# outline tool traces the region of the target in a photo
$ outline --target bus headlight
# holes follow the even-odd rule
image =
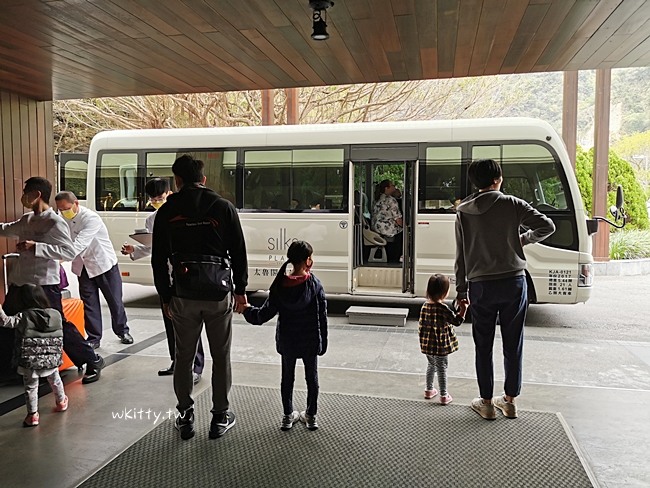
[[[589,287],[593,285],[593,264],[580,264],[580,271],[578,281],[578,287]]]

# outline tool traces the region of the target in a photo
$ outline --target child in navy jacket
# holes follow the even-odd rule
[[[317,357],[325,354],[327,347],[327,309],[325,293],[320,282],[310,271],[313,264],[311,245],[303,241],[295,241],[290,246],[287,253],[287,260],[280,269],[270,288],[269,297],[261,308],[254,307],[250,305],[244,310],[244,317],[250,324],[261,325],[279,313],[276,331],[276,350],[282,357],[282,370],[281,391],[284,413],[281,423],[281,430],[289,430],[297,420],[302,421],[310,431],[319,428],[316,420],[318,389]],[[295,365],[298,358],[303,360],[307,385],[307,410],[300,413],[293,410],[292,398],[295,375]],[[285,274],[288,263],[293,264],[293,272],[289,275]]]

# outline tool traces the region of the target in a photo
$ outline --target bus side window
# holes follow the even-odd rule
[[[425,171],[421,171],[418,211],[432,213],[441,213],[454,212],[463,197],[462,183],[462,148],[458,146],[438,146],[426,148],[426,159],[422,165]]]
[[[235,179],[236,159],[236,151],[208,150],[195,150],[179,152],[150,152],[146,154],[145,183],[153,178],[160,178],[167,179],[170,183],[170,190],[176,191],[172,166],[175,160],[186,153],[196,159],[203,161],[204,165],[204,174],[206,178],[206,187],[211,189],[235,205],[236,201],[235,195],[236,189]],[[153,207],[147,206],[146,209],[153,211]]]
[[[68,159],[60,163],[60,173],[59,192],[64,190],[73,192],[79,200],[86,200],[88,163],[86,161],[73,159]]]
[[[347,175],[344,169],[344,151],[340,148],[325,148],[321,149],[299,149],[293,151],[291,200],[296,209],[302,208],[316,210],[344,210],[347,204],[344,195],[344,181]]]
[[[244,209],[279,211],[319,210],[344,210],[347,203],[344,194],[345,189],[344,150],[339,148],[275,150],[251,150],[245,152]]]
[[[502,165],[503,169],[505,186],[509,176],[523,177],[528,181],[528,185],[525,189],[520,187],[521,193],[517,192],[512,194],[525,200],[539,210],[568,210],[567,204],[556,161],[547,148],[538,144],[504,144]],[[534,196],[531,201],[529,192],[532,187]]]
[[[503,177],[502,192],[512,195],[524,200],[539,210],[568,210],[567,203],[557,164],[553,156],[546,147],[539,144],[505,144],[501,145],[477,146],[472,147],[472,160],[483,158],[496,159],[502,166]]]
[[[136,211],[140,209],[139,197],[141,192],[138,183],[138,153],[103,153],[99,158],[97,167],[96,206],[97,211]]]

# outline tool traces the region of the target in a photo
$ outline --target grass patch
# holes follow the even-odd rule
[[[650,231],[646,230],[630,230],[624,231],[614,232],[610,234],[610,260],[634,259],[650,258]]]

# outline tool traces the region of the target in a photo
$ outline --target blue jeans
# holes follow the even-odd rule
[[[501,328],[505,375],[504,391],[506,395],[516,397],[521,393],[524,325],[528,305],[526,276],[518,276],[510,278],[469,283],[470,310],[472,317],[472,327],[476,358],[475,363],[481,399],[492,399],[494,389],[493,348],[497,320],[498,318]]]

